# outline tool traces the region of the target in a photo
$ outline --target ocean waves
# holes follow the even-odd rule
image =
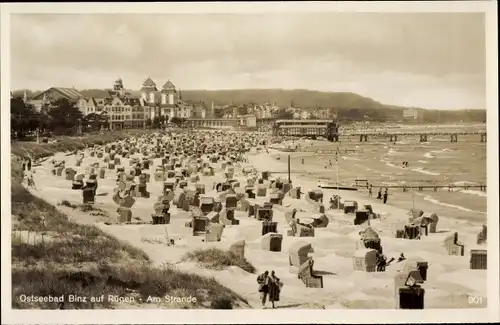
[[[434,198],[430,195],[425,195],[425,197],[423,194],[415,193],[415,194],[420,196],[424,196],[424,198],[423,199],[434,204],[446,207],[457,209],[462,211],[475,213],[486,214],[485,212],[469,209],[459,205],[451,204],[440,201]]]
[[[436,158],[436,154],[447,152],[450,152],[454,150],[447,148],[443,148],[445,149],[437,150],[433,150],[428,152],[424,154],[424,157],[429,159]]]
[[[432,171],[426,170],[420,167],[411,169],[412,171],[417,172],[428,175],[436,176],[441,175],[441,173]]]

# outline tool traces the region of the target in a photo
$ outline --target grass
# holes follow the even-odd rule
[[[21,241],[13,241],[11,250],[12,272],[12,309],[56,309],[62,306],[52,302],[20,302],[20,295],[39,296],[65,297],[64,309],[81,309],[120,308],[120,304],[107,299],[108,294],[134,299],[137,308],[144,304],[148,296],[159,297],[167,295],[183,297],[192,296],[197,298],[197,303],[181,305],[161,304],[161,308],[204,308],[227,309],[238,307],[248,308],[248,302],[236,293],[218,283],[215,279],[181,271],[170,265],[155,266],[145,252],[132,246],[101,230],[95,226],[78,224],[70,221],[69,217],[54,206],[33,195],[21,185],[22,175],[19,156],[14,155],[11,161],[12,181],[11,185],[12,219],[12,231],[26,231],[44,235],[48,239],[38,243],[28,243]],[[83,141],[63,137],[59,143],[33,146],[29,143],[13,143],[13,153],[29,153],[39,158],[47,157],[58,151],[71,150],[84,147],[72,146]],[[98,144],[116,140],[124,135],[86,137],[86,142]],[[86,205],[76,205],[64,199],[59,205],[89,211],[97,208]],[[69,302],[69,295],[76,295],[88,297],[86,301]],[[99,297],[104,294],[106,298],[102,301],[91,301],[89,297]]]
[[[126,130],[114,132],[112,131],[107,131],[100,133],[88,133],[80,137],[62,136],[58,136],[53,138],[55,141],[48,143],[43,143],[39,144],[35,142],[15,141],[11,143],[11,154],[21,157],[29,153],[35,158],[42,158],[50,156],[57,152],[62,152],[78,150],[85,148],[85,146],[102,145],[112,142],[122,140],[130,137],[158,132],[158,130]]]
[[[92,205],[93,204],[74,204],[70,202],[67,200],[63,200],[57,205],[68,207],[73,209],[77,209],[82,212],[88,212],[92,215],[97,216],[108,216],[108,213],[105,211]]]
[[[206,249],[197,249],[192,252],[188,252],[183,258],[184,261],[194,261],[198,263],[202,266],[208,269],[218,270],[222,270],[229,266],[235,266],[239,267],[247,272],[251,273],[255,273],[256,269],[249,261],[244,258],[240,258],[234,253],[230,251],[227,251],[216,248],[210,248]]]

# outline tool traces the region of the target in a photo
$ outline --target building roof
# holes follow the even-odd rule
[[[281,129],[298,128],[307,128],[320,129],[327,128],[327,125],[283,125],[278,127]]]
[[[312,124],[319,123],[327,125],[325,124],[332,122],[331,120],[313,120],[305,119],[301,120],[297,119],[280,119],[282,120],[277,120],[276,123],[283,123],[291,125],[294,124],[303,123]]]
[[[143,90],[144,88],[149,89],[155,89],[153,90],[157,91],[156,84],[149,76],[143,83],[142,86]]]
[[[162,90],[163,91],[176,91],[175,87],[171,81],[170,80],[166,80],[168,81],[163,85]]]
[[[55,91],[59,93],[64,97],[70,100],[77,100],[81,98],[86,97],[81,93],[73,88],[53,87],[52,87],[47,90],[39,94],[33,98],[33,100],[37,100],[42,99],[47,92],[51,91]]]
[[[78,99],[83,97],[83,96],[80,92],[73,88],[66,88],[58,87],[54,87],[55,90],[61,93],[67,97],[71,99]]]
[[[109,97],[111,96],[110,91],[112,90],[108,89],[90,89],[86,90],[83,90],[79,92],[88,98],[104,98]]]

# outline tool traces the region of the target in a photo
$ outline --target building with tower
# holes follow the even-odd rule
[[[156,84],[149,76],[142,85],[141,90],[141,97],[146,103],[148,107],[146,114],[147,114],[151,120],[158,116],[166,116],[170,121],[173,117],[186,118],[190,118],[192,115],[192,105],[189,105],[182,101],[181,92],[177,90],[174,84],[168,79],[159,91]]]
[[[114,81],[112,89],[102,90],[86,90],[78,91],[73,88],[52,87],[31,99],[29,103],[34,105],[36,109],[40,111],[42,107],[49,105],[58,99],[65,98],[78,107],[84,116],[93,113],[106,115],[110,124],[110,129],[117,129],[145,127],[147,120],[162,116],[168,121],[175,117],[188,119],[192,117],[195,109],[196,105],[184,103],[181,97],[181,93],[170,80],[167,80],[159,91],[156,84],[151,78],[147,78],[142,85],[140,91],[126,90],[122,79],[119,78]]]

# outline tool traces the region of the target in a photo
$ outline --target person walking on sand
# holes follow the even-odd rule
[[[266,300],[267,300],[267,296],[269,292],[269,273],[266,269],[266,271],[257,277],[258,286],[258,290],[260,294],[261,304],[262,304],[262,308],[265,308]]]
[[[276,275],[274,271],[271,271],[271,275],[269,277],[269,300],[272,304],[272,308],[275,309],[275,302],[279,300],[280,296],[280,292],[283,284],[281,283],[279,278]]]
[[[386,187],[384,191],[383,198],[383,203],[386,204],[388,197],[388,188]]]
[[[31,188],[36,190],[36,184],[35,186],[34,176],[32,171],[28,171],[26,174],[27,183],[27,187],[30,188]]]
[[[368,192],[369,198],[372,198],[372,184],[370,184],[368,188]]]
[[[377,199],[382,199],[382,188],[379,188],[378,195],[377,194]]]

